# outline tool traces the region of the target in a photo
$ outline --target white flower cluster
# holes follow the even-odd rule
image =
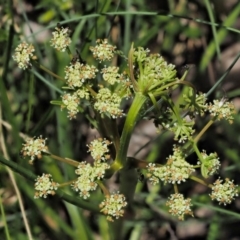
[[[26,140],[26,143],[24,143],[22,148],[21,153],[24,157],[27,156],[29,156],[31,159],[30,163],[32,163],[35,159],[36,158],[40,159],[42,156],[42,152],[47,152],[48,149],[46,145],[46,140],[48,139],[42,139],[42,136],[41,136],[37,138],[30,138]]]
[[[125,196],[123,194],[119,194],[119,192],[109,195],[106,195],[106,197],[105,199],[99,206],[104,215],[107,215],[107,220],[112,222],[115,220],[113,219],[118,219],[118,218],[123,216],[124,212],[123,208],[126,207],[127,204]]]
[[[90,191],[92,191],[96,190],[97,186],[98,186],[96,181],[102,179],[104,176],[106,169],[109,169],[110,166],[106,163],[95,163],[92,167],[91,164],[85,162],[81,162],[75,172],[78,175],[80,175],[77,180],[72,185],[73,189],[78,192],[79,192],[79,195],[85,199],[89,198],[90,196]]]
[[[46,198],[48,194],[53,195],[54,195],[56,190],[58,189],[59,184],[55,182],[53,182],[51,174],[43,174],[40,178],[40,175],[36,180],[35,186],[35,190],[36,190],[34,198],[38,198],[41,197]]]

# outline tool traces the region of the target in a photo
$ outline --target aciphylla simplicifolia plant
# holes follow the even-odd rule
[[[155,185],[161,183],[171,185],[173,189],[166,203],[171,214],[181,220],[187,215],[194,217],[191,200],[179,192],[179,185],[189,180],[195,181],[209,187],[209,197],[223,205],[230,204],[238,195],[237,187],[232,179],[217,177],[215,183],[208,183],[207,179],[218,172],[221,166],[221,162],[216,152],[208,153],[203,149],[199,149],[198,143],[200,139],[213,123],[224,119],[232,124],[235,111],[233,104],[224,99],[207,102],[206,94],[197,92],[194,86],[185,80],[187,70],[181,78],[177,77],[175,66],[167,63],[160,54],[151,54],[149,50],[132,45],[127,57],[106,39],[98,39],[95,45],[89,48],[96,64],[91,65],[83,61],[80,56],[76,57],[72,55],[69,48],[71,41],[68,28],[57,26],[49,43],[58,51],[67,52],[69,56],[69,65],[65,67],[65,77],[57,76],[38,62],[38,58],[34,54],[34,46],[25,42],[20,43],[15,50],[13,58],[21,69],[25,70],[33,66],[45,70],[54,77],[65,81],[64,92],[60,100],[55,100],[51,102],[60,106],[62,110],[67,112],[69,120],[76,118],[76,114],[82,114],[86,111],[91,111],[92,118],[88,114],[88,120],[99,131],[99,137],[87,144],[88,152],[94,161],[90,164],[83,159],[73,160],[65,156],[61,157],[53,154],[46,145],[46,139],[41,136],[25,139],[21,153],[32,164],[46,154],[56,160],[72,165],[75,169],[76,177],[67,183],[58,183],[53,180],[51,173],[44,173],[35,180],[35,198],[45,198],[58,192],[60,188],[70,185],[73,191],[78,192],[76,197],[88,201],[91,194],[100,186],[104,200],[99,203],[99,213],[105,214],[108,221],[121,221],[126,214],[128,208],[133,202],[134,191],[138,180],[139,170],[151,184]],[[172,153],[166,160],[164,165],[149,163],[143,159],[138,159],[127,155],[130,139],[137,123],[143,119],[153,120],[158,132],[168,131],[172,132],[175,142],[173,146]],[[181,85],[187,86],[188,90],[182,97],[182,103],[177,105],[171,97],[171,92]],[[106,182],[115,174],[119,174],[119,188],[113,192],[109,192]],[[196,118],[208,118],[207,124],[197,133],[194,129]],[[117,57],[121,58],[126,66],[114,66],[112,60]],[[192,153],[196,154],[195,166],[189,163],[185,159]],[[122,129],[118,126],[119,118],[125,122]],[[124,108],[126,101],[131,103],[129,109]]]

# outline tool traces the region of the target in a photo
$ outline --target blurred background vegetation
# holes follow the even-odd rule
[[[240,52],[240,2],[236,0],[209,0],[167,0],[163,1],[141,0],[110,1],[108,0],[90,1],[56,0],[20,1],[7,0],[0,4],[0,101],[0,138],[1,154],[6,158],[19,164],[39,175],[44,172],[50,172],[56,181],[63,182],[74,178],[74,168],[57,163],[47,157],[31,165],[19,155],[22,141],[21,134],[47,137],[49,149],[57,155],[78,160],[90,160],[86,145],[99,134],[91,127],[84,115],[78,114],[77,118],[71,121],[66,117],[67,113],[50,104],[51,100],[60,99],[62,83],[43,72],[33,68],[29,71],[23,71],[17,68],[11,57],[16,46],[24,40],[33,44],[40,62],[57,74],[64,76],[64,67],[71,61],[66,53],[59,53],[50,47],[51,32],[58,22],[71,29],[72,44],[71,49],[73,53],[78,50],[85,61],[91,62],[92,58],[88,48],[99,38],[107,38],[126,54],[132,42],[137,46],[148,47],[153,53],[161,53],[167,61],[177,66],[179,77],[189,68],[187,80],[193,83],[199,91],[208,92],[226,72],[227,75],[221,83],[209,96],[209,100],[225,97],[233,101],[238,113],[240,106],[240,61],[235,61]],[[206,239],[210,240],[225,239],[240,240],[240,199],[236,199],[231,205],[224,207],[210,201],[208,189],[198,184],[190,182],[181,185],[180,190],[185,196],[193,198],[195,218],[189,218],[182,223],[169,215],[164,203],[172,190],[169,186],[160,185],[153,187],[144,181],[138,183],[135,198],[134,213],[128,217],[124,230],[124,239],[138,240],[177,239]],[[43,200],[34,200],[33,184],[17,174],[14,174],[24,207],[24,211],[29,221],[29,226],[34,239],[45,240],[66,239],[110,239],[107,231],[108,227],[105,217],[87,211],[53,197]],[[220,176],[235,179],[235,183],[240,183],[240,113],[235,116],[235,122],[231,125],[224,121],[215,124],[198,144],[209,153],[217,151],[222,163]],[[7,239],[8,231],[11,239],[23,240],[29,239],[27,234],[11,174],[4,165],[0,164],[0,200],[1,206],[0,239]],[[141,121],[136,128],[129,147],[129,156],[135,156],[150,162],[164,163],[166,158],[171,153],[173,142],[171,134],[158,135],[152,121]],[[118,178],[113,178],[109,184],[111,189],[117,189]],[[198,119],[196,129],[201,129],[206,120]],[[99,192],[90,199],[98,204]],[[196,161],[195,156],[190,156],[189,162]],[[181,88],[174,96],[177,101]],[[234,66],[228,71],[229,66],[234,62]],[[66,192],[72,193],[69,187]]]

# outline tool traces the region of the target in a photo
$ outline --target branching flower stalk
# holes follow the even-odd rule
[[[169,88],[165,83],[173,80],[172,87],[180,82],[176,81],[175,80],[176,71],[170,71],[174,69],[173,65],[167,66],[166,67],[165,77],[163,73],[158,73],[158,69],[155,74],[161,74],[164,76],[153,76],[153,79],[150,78],[150,81],[146,79],[147,75],[151,72],[151,68],[161,68],[155,63],[151,62],[159,57],[158,55],[151,55],[154,57],[147,59],[147,54],[150,50],[145,50],[141,48],[137,49],[140,51],[134,51],[133,43],[129,52],[128,61],[129,67],[130,79],[132,83],[135,94],[133,101],[128,113],[125,123],[122,136],[120,142],[120,148],[116,158],[116,165],[120,166],[124,166],[126,159],[127,155],[127,151],[130,139],[134,128],[142,113],[141,111],[144,105],[149,99],[149,94],[153,98],[161,96],[165,90]],[[134,72],[134,57],[138,65],[139,69],[139,73],[138,80],[135,79]],[[155,77],[163,77],[161,82],[155,80]],[[166,65],[166,64],[160,56],[160,63]],[[143,62],[146,62],[154,65],[147,65],[143,66]],[[164,86],[160,88],[161,84]],[[169,66],[170,70],[167,69]],[[148,66],[150,67],[148,70]]]
[[[92,163],[70,159],[66,157],[60,157],[51,153],[46,145],[46,140],[41,137],[27,139],[21,151],[23,157],[30,158],[30,163],[34,163],[35,159],[44,159],[44,154],[56,160],[74,166],[77,177],[65,183],[56,183],[50,173],[44,173],[36,179],[35,187],[36,191],[35,198],[43,197],[45,198],[58,192],[59,187],[70,185],[76,193],[75,199],[82,198],[83,202],[89,198],[93,191],[100,187],[102,191],[104,199],[99,205],[100,211],[107,216],[107,220],[112,221],[118,220],[116,234],[122,224],[126,206],[133,204],[135,188],[138,180],[138,170],[143,169],[147,172],[146,176],[153,185],[161,183],[172,185],[174,193],[170,195],[166,204],[169,208],[169,212],[181,220],[187,215],[194,216],[191,209],[192,203],[190,198],[185,199],[183,194],[179,193],[178,185],[190,179],[209,187],[212,191],[210,198],[224,205],[230,203],[238,196],[237,185],[227,178],[223,180],[219,178],[214,184],[207,184],[203,179],[218,173],[221,163],[216,153],[207,153],[204,149],[200,150],[197,145],[203,135],[213,123],[219,120],[226,119],[231,125],[235,111],[233,104],[223,100],[215,100],[211,103],[207,103],[206,94],[198,93],[192,84],[185,81],[186,73],[179,79],[176,75],[175,66],[166,62],[160,54],[151,54],[149,50],[141,47],[134,48],[133,43],[127,57],[106,39],[98,39],[95,46],[90,47],[93,57],[97,62],[90,64],[83,62],[79,59],[72,56],[70,49],[71,39],[69,35],[69,29],[57,25],[50,43],[58,51],[68,53],[71,59],[69,65],[65,67],[65,77],[59,76],[39,64],[35,55],[33,44],[21,43],[16,49],[13,58],[21,69],[26,70],[33,65],[39,67],[47,73],[65,82],[64,91],[60,99],[50,102],[67,110],[69,120],[76,118],[78,113],[85,113],[85,105],[93,113],[91,117],[86,112],[86,117],[89,121],[98,131],[100,136],[87,144],[89,155],[94,159]],[[157,129],[173,132],[175,143],[171,153],[167,158],[165,164],[150,163],[127,155],[130,140],[136,124],[144,118],[152,118]],[[180,85],[188,86],[188,92],[184,94],[181,104],[177,105],[171,98],[171,92]],[[111,193],[105,185],[105,180],[111,177],[114,173],[119,173],[120,184],[117,190]],[[203,117],[208,112],[211,118],[199,133],[195,133],[194,125],[197,117]],[[112,66],[111,62],[114,56],[122,57],[128,64],[122,67]],[[197,158],[194,165],[188,163],[187,158],[191,152],[196,152]],[[132,102],[128,112],[122,107],[126,99]],[[119,129],[117,118],[125,118],[123,129]],[[148,108],[153,106],[153,116],[148,116]],[[23,174],[27,176],[26,171],[21,170]]]

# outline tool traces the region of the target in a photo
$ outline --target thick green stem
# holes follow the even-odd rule
[[[128,203],[127,212],[129,213],[125,215],[127,215],[132,212],[132,202],[137,182],[137,173],[129,158],[127,162],[127,152],[130,140],[132,133],[141,113],[141,109],[148,98],[140,93],[136,93],[135,97],[129,110],[124,126],[122,134],[120,140],[120,146],[114,163],[111,167],[113,171],[121,169],[120,174],[120,192],[125,196]],[[116,240],[122,239],[122,236],[121,236],[124,219],[122,218],[110,225],[112,230],[113,230],[114,238]]]
[[[127,203],[127,207],[125,208],[125,212],[124,217],[119,219],[112,224],[111,223],[111,228],[113,232],[114,236],[114,240],[121,240],[123,239],[122,235],[122,231],[124,223],[126,219],[131,220],[134,218],[134,212],[133,203],[132,203],[135,192],[136,186],[138,179],[138,175],[136,169],[131,167],[131,163],[128,161],[124,167],[119,171],[120,175],[120,185],[119,189],[121,194],[123,194],[126,198]]]
[[[142,107],[148,98],[147,97],[140,93],[136,93],[135,97],[129,110],[124,126],[122,134],[120,140],[120,145],[119,150],[116,157],[115,162],[113,165],[117,167],[119,169],[121,168],[125,165],[127,156],[127,152],[131,136],[140,114],[140,111]]]

